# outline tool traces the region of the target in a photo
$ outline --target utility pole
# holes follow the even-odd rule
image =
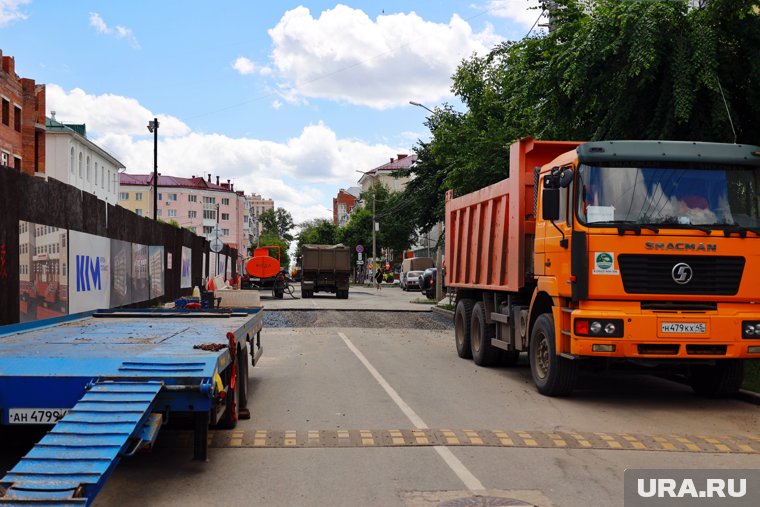
[[[158,196],[157,192],[158,186],[157,159],[157,136],[159,125],[157,118],[153,118],[155,119],[149,122],[147,128],[154,136],[154,160],[153,183],[153,192],[154,202],[153,217],[154,221],[157,221]]]
[[[372,183],[373,197],[372,220],[372,242],[373,262],[376,272],[379,268],[376,256],[376,230],[377,226],[376,219],[376,201],[375,182],[377,175],[377,171],[374,172]],[[377,281],[374,272],[372,275],[378,285],[380,284],[380,281]]]
[[[437,230],[438,236],[436,252],[436,259],[435,263],[436,267],[436,283],[435,290],[436,304],[443,299],[443,284],[444,276],[442,266],[442,257],[441,244],[442,226],[440,220],[437,225]]]

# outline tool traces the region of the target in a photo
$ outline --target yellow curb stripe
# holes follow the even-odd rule
[[[518,430],[517,435],[522,439],[526,446],[533,447],[534,447],[538,445],[535,439],[533,439],[532,435],[526,432],[519,432]]]
[[[374,438],[371,431],[367,430],[360,430],[360,436],[362,441],[362,445],[367,446],[374,446],[375,444]]]
[[[498,438],[500,443],[505,446],[514,446],[514,444],[513,440],[509,437],[507,433],[503,431],[493,430],[494,435]]]
[[[476,431],[470,430],[463,430],[464,434],[466,435],[472,445],[483,445],[483,441]]]

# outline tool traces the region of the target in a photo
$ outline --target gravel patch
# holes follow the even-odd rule
[[[310,311],[265,310],[264,315],[263,328],[332,327],[383,328],[403,329],[442,330],[452,329],[453,325],[450,319],[429,312],[404,312],[382,311],[373,312],[359,311],[316,310]]]

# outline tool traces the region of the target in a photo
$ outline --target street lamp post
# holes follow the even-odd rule
[[[436,302],[440,301],[443,297],[442,285],[444,273],[442,267],[442,254],[440,244],[442,229],[442,225],[440,220],[437,225],[437,229],[438,235],[436,253],[436,266],[437,270],[436,277],[435,294]],[[433,114],[435,114],[435,112],[426,106],[418,102],[413,101],[409,101],[409,104],[423,108]],[[428,241],[428,249],[429,247],[429,239]]]
[[[147,128],[154,136],[154,160],[153,183],[154,205],[153,215],[154,221],[157,221],[158,196],[157,191],[158,187],[157,158],[157,136],[159,125],[157,118],[153,118],[155,119],[149,122]]]

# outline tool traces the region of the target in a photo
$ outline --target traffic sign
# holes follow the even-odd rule
[[[358,265],[363,265],[364,263],[364,261],[362,260],[357,260],[356,263]]]
[[[364,249],[363,245],[359,244],[356,247],[356,251],[357,253],[361,253],[365,250]]]
[[[223,248],[225,244],[218,238],[214,238],[210,243],[210,250],[215,253],[219,253]]]

